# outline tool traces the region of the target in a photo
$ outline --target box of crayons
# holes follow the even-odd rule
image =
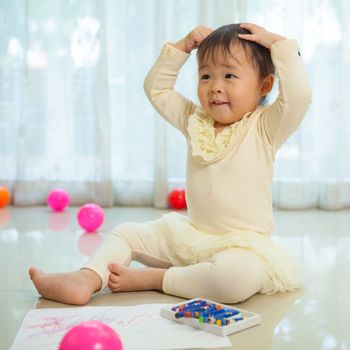
[[[217,303],[207,299],[199,298],[194,299],[167,307],[161,308],[161,316],[168,319],[185,324],[192,327],[199,329],[221,336],[225,336],[245,329],[257,325],[261,323],[261,316],[255,313],[223,304]]]

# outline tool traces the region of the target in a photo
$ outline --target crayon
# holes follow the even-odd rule
[[[214,306],[212,308],[204,312],[200,313],[199,318],[198,316],[198,321],[202,323],[206,323],[209,321],[209,317],[215,317],[215,315],[224,314],[226,311],[226,309],[222,309],[216,310]]]
[[[225,318],[231,317],[235,314],[232,313],[234,312],[228,311],[225,309],[218,311],[210,315],[208,320],[210,324],[211,323],[216,323],[216,319],[217,320]]]
[[[172,311],[175,311],[186,306],[190,306],[196,304],[201,301],[200,298],[199,300],[195,300],[185,304],[177,305],[179,306],[174,306],[172,309]]]
[[[207,319],[203,318],[202,317],[201,322],[205,322],[214,324],[218,325],[222,325],[224,324],[226,319],[231,318],[236,321],[243,319],[243,316],[239,313],[240,314],[236,314],[237,310],[232,310],[234,311],[228,310],[223,310],[220,312],[215,312],[207,317]]]
[[[213,317],[220,317],[220,315],[225,315],[229,312],[225,309],[221,309],[210,313],[210,316]]]
[[[200,310],[196,311],[190,311],[185,313],[184,317],[195,318],[199,319],[198,318],[200,317],[201,313],[201,311]]]
[[[203,323],[207,323],[208,321],[208,317],[204,316],[200,316],[199,315],[198,322]]]
[[[198,301],[194,301],[187,304],[183,304],[172,308],[172,311],[184,311],[188,310],[202,306],[208,305],[206,301],[202,300],[196,300]]]
[[[222,326],[224,321],[224,320],[219,319],[217,320],[216,320],[215,324],[218,326]]]
[[[212,305],[202,311],[201,314],[203,316],[208,316],[213,314],[217,312],[223,312],[221,311],[226,309],[221,309],[217,310],[215,306],[216,305]]]
[[[199,313],[197,317],[198,317],[200,313],[204,312],[211,309],[211,308],[205,305],[201,306],[198,306],[192,305],[191,308],[183,309],[180,312],[180,310],[175,313],[175,318],[188,317],[194,317],[194,313],[198,312]]]
[[[241,315],[236,315],[230,318],[234,320],[236,321],[239,321],[244,319],[245,318]]]
[[[232,324],[244,319],[244,318],[241,313],[240,315],[235,314],[237,315],[226,317],[218,318],[215,323],[216,325],[220,326],[224,326],[230,324]]]
[[[191,309],[193,310],[184,311],[180,311],[175,313],[175,318],[179,318],[183,317],[190,318],[197,318],[207,311],[207,309]]]
[[[200,301],[200,302],[193,304],[184,306],[183,311],[186,311],[191,309],[191,311],[194,307],[196,308],[200,308],[204,306],[207,306],[208,305],[206,301]]]
[[[194,312],[194,316],[193,317],[198,319],[200,315],[200,313],[201,312],[198,311]]]

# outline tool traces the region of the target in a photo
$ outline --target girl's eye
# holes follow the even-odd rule
[[[207,74],[205,74],[201,76],[201,80],[207,80],[211,77]]]
[[[226,75],[225,73],[225,78],[227,79],[231,79],[236,78],[238,77],[233,74],[229,73],[227,73]]]

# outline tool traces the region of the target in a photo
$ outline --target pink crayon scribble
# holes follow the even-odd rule
[[[113,324],[120,326],[127,326],[138,325],[141,323],[145,323],[151,321],[155,321],[161,319],[161,317],[160,316],[153,313],[146,313],[148,312],[133,316],[131,319],[122,319],[120,315],[116,314],[110,315],[105,315],[101,314],[97,315],[91,315],[87,320],[99,321],[110,325]]]
[[[76,320],[76,316],[69,316],[61,317],[58,316],[54,317],[43,317],[42,321],[37,324],[32,325],[24,327],[27,329],[37,329],[38,331],[28,336],[28,338],[33,338],[45,336],[52,336],[56,334],[67,330],[73,326],[77,322],[72,322],[72,318]]]
[[[126,325],[137,325],[141,323],[146,323],[152,321],[159,320],[160,318],[160,316],[156,314],[145,313],[143,314],[137,315],[127,321]]]
[[[160,315],[146,312],[141,314],[136,315],[131,318],[126,318],[122,319],[119,315],[109,315],[111,316],[102,315],[96,316],[94,315],[89,318],[91,320],[100,321],[111,325],[111,324],[119,326],[136,326],[138,325],[147,323],[151,321],[156,321],[161,319]]]
[[[26,337],[27,339],[50,338],[58,334],[62,334],[80,322],[93,320],[102,322],[111,326],[117,327],[138,326],[152,322],[158,321],[161,319],[160,315],[146,312],[134,315],[130,318],[124,318],[117,314],[91,314],[86,317],[76,314],[65,316],[49,316],[37,318],[29,324],[25,325],[24,329],[34,331]]]

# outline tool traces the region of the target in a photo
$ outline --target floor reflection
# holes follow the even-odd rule
[[[64,231],[68,229],[69,228],[70,220],[70,214],[67,210],[62,212],[49,212],[48,215],[48,226],[50,230],[55,231]]]
[[[6,208],[1,208],[0,211],[0,229],[2,229],[6,227],[6,226],[9,222],[11,217],[10,218],[10,213],[8,209]]]
[[[84,232],[78,239],[78,247],[79,251],[83,256],[87,256],[90,257],[95,251],[102,242],[103,241],[103,237],[101,233],[95,232]]]

